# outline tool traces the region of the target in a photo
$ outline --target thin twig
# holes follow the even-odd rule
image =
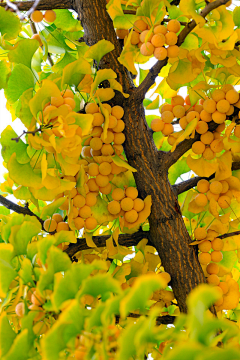
[[[41,125],[40,128],[38,128],[32,131],[27,131],[23,130],[23,133],[17,137],[15,138],[11,138],[12,141],[16,141],[18,143],[22,136],[28,134],[32,134],[34,137],[37,132],[41,132],[42,130]]]
[[[156,317],[156,324],[157,326],[162,324],[166,325],[171,324],[173,324],[175,320],[178,317],[174,316],[167,315],[163,316],[160,316]],[[140,314],[130,313],[126,316],[129,317],[139,319],[142,315]],[[120,317],[119,315],[116,315],[116,323],[119,323]]]

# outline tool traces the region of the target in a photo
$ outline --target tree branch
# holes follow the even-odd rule
[[[136,246],[142,239],[148,239],[148,245],[154,246],[149,240],[149,232],[141,230],[137,232],[132,234],[121,234],[118,239],[119,245],[128,247],[132,246]],[[71,258],[79,251],[91,249],[88,246],[85,238],[79,238],[75,244],[70,244],[69,247],[63,252],[66,252],[69,256]],[[110,235],[104,235],[100,236],[93,236],[92,240],[95,243],[96,247],[104,247],[106,246],[106,242],[110,237]]]
[[[173,324],[175,320],[178,317],[174,316],[167,315],[163,316],[160,316],[156,317],[156,325],[158,326],[162,324],[166,325],[171,324]],[[130,313],[126,316],[128,317],[135,318],[137,319],[140,318],[141,314]],[[119,323],[120,317],[119,315],[116,315],[116,323]]]
[[[72,9],[72,1],[70,0],[53,0],[49,1],[45,0],[41,0],[37,7],[38,10],[43,10],[62,9]],[[12,2],[12,4],[17,6],[20,12],[21,11],[27,11],[32,8],[33,4],[34,6],[35,1],[15,1],[17,2]],[[0,7],[6,7],[9,5],[5,2],[0,2]]]
[[[218,238],[222,239],[234,236],[240,235],[240,231],[236,231],[234,232],[233,232],[225,234],[218,236]]]
[[[168,58],[164,60],[158,61],[150,70],[148,74],[144,80],[138,88],[137,87],[135,91],[137,94],[137,98],[139,98],[139,100],[143,100],[147,92],[154,83],[155,79],[158,75],[161,69],[167,64]],[[188,23],[178,36],[178,40],[177,45],[180,46],[184,41],[186,37],[197,25],[197,24],[194,19],[192,21]],[[226,4],[229,0],[215,0],[214,2],[210,3],[208,3],[204,9],[200,12],[200,14],[203,18],[214,9],[222,5]]]
[[[7,199],[1,195],[0,196],[0,203],[5,207],[19,214],[34,216],[39,220],[39,221],[43,226],[44,221],[40,218],[27,207],[23,207],[18,205]]]
[[[214,178],[215,174],[215,173],[208,177],[203,177],[197,176],[188,180],[182,182],[178,184],[173,185],[172,187],[177,196],[178,195],[186,191],[191,189],[196,186],[199,180],[204,179],[208,180],[209,181]],[[240,169],[240,162],[233,162],[232,165],[232,171]]]

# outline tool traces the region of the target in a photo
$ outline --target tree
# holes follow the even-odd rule
[[[1,60],[0,85],[4,90],[8,109],[14,118],[19,117],[23,124],[23,132],[19,137],[9,125],[1,135],[2,155],[8,172],[1,187],[0,294],[1,298],[0,353],[2,359],[144,359],[151,353],[153,358],[180,359],[189,354],[189,359],[205,359],[218,357],[239,358],[238,329],[233,322],[238,322],[239,296],[239,215],[240,183],[239,140],[240,136],[238,79],[240,71],[239,58],[239,8],[230,9],[231,1],[223,0],[208,1],[106,0],[45,0],[0,3]],[[143,70],[140,65],[153,58],[157,61],[147,70]],[[191,171],[194,176],[186,181],[180,176]],[[154,100],[146,98],[148,91],[154,89]],[[15,203],[6,198],[10,193],[16,198]],[[154,115],[146,115],[146,110],[155,110]],[[158,74],[163,80],[155,87]],[[183,97],[184,86],[189,94]],[[175,329],[165,326],[174,323]],[[216,319],[223,316],[229,320]]]

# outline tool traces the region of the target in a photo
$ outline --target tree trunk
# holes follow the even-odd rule
[[[159,153],[153,142],[152,135],[148,128],[145,118],[143,105],[136,93],[131,76],[127,69],[120,64],[117,59],[120,55],[122,49],[119,42],[116,37],[112,22],[106,10],[106,0],[75,0],[73,6],[78,13],[84,30],[84,40],[88,45],[92,45],[103,39],[111,41],[115,47],[114,51],[106,55],[101,62],[100,67],[113,69],[118,74],[118,80],[123,87],[124,92],[128,92],[131,96],[127,99],[123,99],[121,104],[124,108],[125,133],[126,139],[124,145],[125,151],[129,164],[138,170],[134,175],[139,194],[142,199],[151,194],[152,200],[152,206],[150,218],[150,239],[156,248],[159,254],[165,270],[170,273],[172,279],[171,284],[181,312],[187,312],[186,298],[189,293],[194,287],[202,282],[205,282],[205,278],[193,247],[189,246],[191,240],[185,226],[178,203],[177,197],[174,192],[168,180],[166,163],[164,153],[159,158]]]

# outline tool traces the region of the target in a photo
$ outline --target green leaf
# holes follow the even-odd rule
[[[15,14],[10,11],[6,11],[2,6],[0,9],[0,32],[3,37],[5,34],[5,40],[11,40],[16,38],[20,32],[21,30],[21,23],[19,19]]]
[[[58,97],[56,96],[61,96],[61,93],[59,89],[55,83],[47,79],[43,81],[43,84],[36,94],[29,102],[29,106],[32,113],[35,118],[37,118],[37,114],[42,110],[44,106],[51,98],[53,96]]]
[[[8,125],[3,131],[1,135],[0,142],[2,147],[1,152],[3,158],[6,163],[8,162],[12,155],[12,154],[16,153],[16,158],[19,163],[24,164],[29,162],[30,160],[26,150],[27,150],[28,145],[24,143],[21,139],[17,142],[11,139],[13,138],[17,138],[18,136],[15,131],[14,131],[10,125]]]
[[[185,39],[181,46],[181,48],[183,48],[189,50],[189,51],[193,49],[197,49],[199,46],[199,42],[197,36],[196,36],[192,34],[188,34],[188,35]]]
[[[170,69],[169,74],[166,80],[168,84],[173,90],[177,90],[183,85],[192,81],[196,78],[198,74],[194,71],[193,73],[192,62],[187,59],[182,59],[180,60],[175,62]]]
[[[7,83],[7,77],[10,71],[9,66],[8,68],[7,64],[5,60],[1,60],[3,61],[0,61],[0,89],[5,88]]]
[[[54,274],[59,272],[68,270],[71,266],[71,261],[67,254],[62,252],[60,249],[52,245],[48,251],[48,252],[46,264],[48,265],[47,269],[40,277],[38,287],[38,288],[41,294],[43,290],[44,290],[51,284],[52,284],[54,278]]]
[[[12,104],[16,102],[24,92],[25,91],[29,89],[34,87],[34,79],[32,71],[29,68],[22,64],[19,64],[15,65],[7,83],[7,88],[5,89],[5,93],[6,97],[10,104]]]
[[[168,174],[169,180],[172,185],[175,184],[176,181],[180,175],[186,173],[190,171],[190,169],[187,164],[186,162],[186,158],[182,158],[182,159],[178,161],[173,165],[170,168]]]
[[[0,297],[6,297],[6,295],[9,289],[9,285],[10,285],[12,281],[17,275],[17,274],[13,267],[11,263],[13,256],[14,247],[10,244],[6,244],[2,243],[0,245]]]
[[[3,215],[9,215],[10,214],[10,210],[3,206],[0,206],[0,214]]]
[[[77,239],[75,235],[74,231],[64,231],[62,230],[54,235],[54,236],[56,240],[54,244],[57,246],[58,245],[64,242],[73,243],[77,243]]]
[[[39,47],[39,43],[37,40],[31,39],[23,39],[25,40],[20,40],[9,53],[8,55],[9,61],[15,63],[24,65],[31,69],[31,64],[32,58],[34,54]]]
[[[151,19],[152,12],[157,8],[163,8],[161,7],[165,4],[164,3],[162,0],[159,4],[159,0],[144,0],[144,1],[141,5],[137,10],[137,15],[140,16],[144,16]]]
[[[28,130],[31,124],[32,127],[33,123],[33,117],[29,107],[29,103],[30,101],[33,97],[33,91],[32,89],[28,89],[21,95],[15,112],[17,117],[21,119],[21,121]]]
[[[16,158],[16,153],[13,153],[8,163],[9,176],[16,183],[27,187],[40,188],[42,187],[42,179],[41,175],[40,170],[33,170],[29,163],[23,165],[18,162]]]
[[[62,30],[73,32],[78,31],[83,29],[80,22],[76,19],[73,17],[73,13],[70,11],[66,9],[58,9],[54,10],[56,14],[56,21],[55,19],[54,24],[57,28],[64,29]]]
[[[103,56],[105,56],[105,55],[113,50],[114,50],[114,45],[109,41],[104,39],[99,41],[98,42],[89,48],[85,54],[85,58],[88,59],[94,59],[99,65],[99,63]]]
[[[165,287],[166,285],[157,275],[153,274],[149,275],[143,275],[137,278],[131,290],[121,303],[120,308],[121,317],[125,318],[130,311],[138,310],[142,311],[146,310],[147,302],[153,292],[157,290]],[[144,288],[144,293],[143,291]]]
[[[235,251],[222,251],[223,257],[223,259],[217,264],[221,267],[228,273],[232,271],[233,267],[237,260],[237,255]]]
[[[11,233],[9,238],[9,242],[13,245],[14,249],[14,255],[25,255],[27,252],[27,246],[34,236],[35,236],[40,232],[42,228],[41,224],[37,219],[36,217],[26,216],[24,218],[24,222],[20,225],[16,225],[11,227]]]
[[[20,277],[25,285],[30,284],[31,284],[34,288],[35,284],[32,278],[32,266],[31,262],[28,258],[24,258],[22,262],[20,271],[19,272]]]
[[[233,18],[234,24],[238,27],[240,27],[240,7],[238,6],[236,6],[233,11]]]
[[[92,72],[90,64],[83,58],[79,58],[79,59],[69,64],[64,68],[62,77],[62,81],[61,83],[63,88],[65,84],[67,84],[71,86],[74,85],[77,87],[86,74],[92,74]]]
[[[107,270],[107,266],[105,262],[101,261],[95,261],[91,264],[77,264],[73,266],[65,273],[64,277],[58,278],[55,282],[54,291],[51,297],[52,302],[56,309],[59,309],[64,301],[71,299],[74,299],[83,281],[88,278],[91,273],[95,270]]]
[[[72,302],[60,315],[57,321],[53,325],[42,339],[42,355],[45,360],[59,360],[59,354],[61,350],[65,349],[68,342],[79,334],[80,334],[84,327],[85,313],[79,304],[77,300],[72,300]]]
[[[48,219],[47,218],[52,216],[57,210],[65,201],[65,197],[62,197],[60,198],[48,205],[44,206],[40,215],[40,218],[44,220]]]
[[[72,118],[73,116],[75,119],[75,124],[79,126],[82,130],[82,135],[84,136],[89,134],[92,127],[93,115],[91,114],[79,114],[75,112],[76,113],[70,113],[67,117],[67,118],[70,117]]]
[[[5,312],[1,312],[3,313],[0,316],[0,357],[1,359],[7,354],[11,347],[13,342],[17,335],[15,333],[10,325],[8,317],[6,313]]]
[[[98,274],[83,281],[81,291],[80,289],[79,297],[81,297],[86,294],[90,295],[96,298],[96,297],[100,295],[103,301],[107,300],[111,293],[118,294],[122,292],[120,284],[117,280],[113,279],[111,275],[107,273],[105,274]]]
[[[147,70],[146,70],[139,67],[139,85],[141,84],[146,77],[149,72],[148,68]]]
[[[67,51],[66,51],[63,57],[55,63],[55,64],[52,68],[53,71],[56,72],[62,71],[64,68],[66,66],[76,60],[77,59],[73,56]]]
[[[13,343],[11,347],[9,352],[1,359],[4,360],[28,360],[29,358],[28,351],[29,353],[30,348],[30,344],[28,334],[28,330],[26,329],[20,333],[18,334]]]

